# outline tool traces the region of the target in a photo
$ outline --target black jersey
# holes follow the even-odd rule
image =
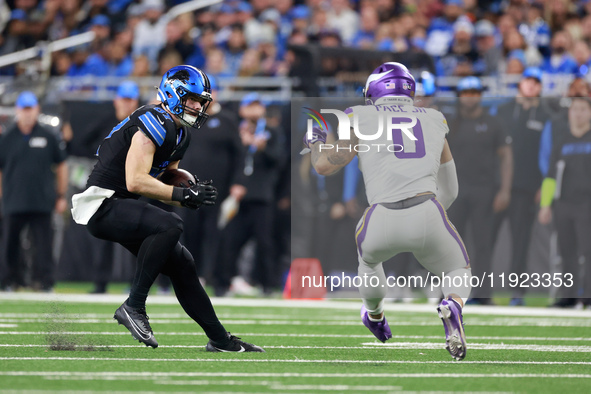
[[[581,203],[591,200],[591,178],[589,175],[591,172],[591,132],[586,133],[580,137],[575,137],[568,131],[562,138],[559,144],[556,144],[553,150],[548,176],[555,179],[559,178],[559,172],[561,172],[561,183],[557,186],[561,188],[560,196],[560,200],[564,202],[575,203]],[[563,169],[559,170],[558,162],[562,162]],[[566,130],[570,130],[567,126]]]
[[[542,179],[542,162],[547,165],[548,158],[541,157],[543,140],[542,135],[546,128],[550,126],[550,116],[543,103],[525,110],[522,104],[512,100],[498,107],[496,118],[500,120],[504,128],[512,139],[513,159],[514,163],[512,189],[534,192],[539,189]]]
[[[127,190],[125,175],[125,163],[128,151],[130,147],[133,135],[139,130],[145,134],[155,145],[156,149],[150,175],[156,177],[172,162],[182,159],[189,144],[191,135],[187,128],[178,128],[170,114],[158,105],[146,105],[138,109],[125,119],[115,126],[97,150],[98,161],[88,179],[87,186],[97,186],[115,191],[115,196],[138,199],[139,195],[131,193]]]
[[[458,180],[464,190],[474,187],[482,188],[487,186],[498,187],[494,181],[497,175],[497,153],[499,148],[510,144],[510,138],[499,121],[485,111],[476,118],[469,118],[458,115],[449,122],[450,130],[448,137],[448,142],[456,164]]]

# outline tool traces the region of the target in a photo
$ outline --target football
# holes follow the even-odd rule
[[[162,182],[169,185],[180,187],[190,187],[189,181],[196,183],[195,177],[189,172],[185,170],[181,169],[167,169],[157,178]]]

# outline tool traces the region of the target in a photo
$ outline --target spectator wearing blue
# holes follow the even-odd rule
[[[573,55],[576,62],[577,62],[578,70],[577,74],[582,75],[587,75],[589,72],[589,68],[591,65],[591,51],[588,44],[584,40],[579,40],[574,43],[573,49]]]
[[[526,22],[520,24],[518,28],[520,33],[523,35],[528,45],[538,49],[541,55],[546,58],[550,56],[550,45],[552,33],[549,26],[542,17],[544,8],[543,2],[533,1],[527,10],[526,18]]]
[[[93,17],[90,22],[89,26],[89,30],[95,32],[95,41],[103,42],[106,40],[108,40],[111,32],[111,21],[109,17],[102,14],[100,14]]]
[[[446,54],[454,37],[454,25],[457,21],[462,20],[471,23],[469,19],[465,15],[465,8],[463,0],[447,0],[444,7],[443,16],[432,20],[427,32],[427,42],[424,50],[430,55],[435,56],[442,56]]]
[[[298,5],[292,8],[291,15],[292,31],[297,31],[306,32],[308,28],[309,21],[311,14],[310,10],[307,6],[303,5]]]
[[[125,12],[126,8],[134,1],[132,0],[110,0],[107,5],[110,14],[116,14]]]
[[[511,75],[521,75],[525,70],[526,64],[526,60],[524,51],[520,49],[517,49],[510,52],[507,59],[507,65],[505,73]]]
[[[290,35],[292,30],[291,19],[291,10],[293,7],[293,0],[277,0],[275,6],[280,15],[280,19],[278,27],[279,33],[277,39],[277,43],[279,51],[278,55],[281,59],[284,56],[286,43]]]
[[[443,107],[441,107],[441,103],[436,100],[435,95],[438,89],[435,76],[434,74],[428,71],[422,71],[418,78],[416,78],[417,82],[416,91],[415,106],[419,107],[436,109],[443,112]],[[456,109],[452,102],[449,102],[449,109],[454,113]]]
[[[91,54],[90,48],[90,44],[84,44],[74,48],[72,54],[72,63],[67,73],[67,77],[78,77],[91,75],[96,76],[105,76],[108,71],[108,66],[105,60],[97,53]]]
[[[100,53],[93,53],[88,56],[83,66],[83,70],[81,75],[89,75],[102,77],[103,76],[107,76],[109,71],[109,66],[105,59],[104,59]]]
[[[224,3],[215,7],[216,15],[214,19],[215,29],[216,27],[215,41],[218,46],[225,45],[229,38],[231,34],[233,24],[236,24],[239,16],[234,7],[226,3]]]
[[[118,41],[114,40],[106,44],[105,53],[107,57],[107,76],[122,77],[127,77],[133,72],[134,62],[131,56],[127,51],[125,45]]]
[[[140,91],[138,84],[136,82],[127,80],[121,83],[118,88],[116,96],[113,103],[117,120],[121,121],[131,114],[136,109],[139,107]]]
[[[12,2],[14,9],[10,14],[10,19],[8,22],[6,38],[10,41],[15,41],[9,45],[17,44],[16,50],[34,46],[38,40],[47,39],[47,29],[53,22],[60,6],[60,2],[52,1],[54,2],[46,1],[39,5],[37,1],[18,1]],[[8,15],[2,15],[4,21]]]
[[[495,75],[498,71],[499,60],[502,56],[502,48],[497,44],[496,37],[496,29],[493,23],[487,20],[481,20],[475,24],[476,47],[479,57],[478,61],[474,64],[474,71],[481,75]]]
[[[243,27],[239,25],[232,26],[230,35],[225,45],[225,59],[227,67],[227,71],[235,77],[238,73],[243,54],[247,47],[243,29]]]
[[[551,54],[549,58],[545,59],[542,65],[542,70],[547,73],[552,74],[573,74],[577,72],[578,68],[577,63],[569,52],[572,46],[571,43],[571,35],[566,31],[562,30],[555,33],[556,34],[552,37],[551,46]]]
[[[375,33],[379,25],[379,17],[376,9],[372,7],[366,7],[361,10],[360,28],[352,39],[351,44],[352,46],[360,48],[368,49],[374,46],[375,37]]]
[[[92,18],[89,26],[89,30],[95,32],[95,38],[93,42],[89,44],[85,44],[75,48],[75,52],[72,58],[72,64],[67,74],[69,76],[85,76],[89,75],[96,76],[105,76],[109,75],[111,71],[111,67],[105,56],[111,56],[108,40],[110,35],[110,19],[105,15],[100,14]],[[120,55],[125,57],[125,54]]]
[[[573,97],[568,109],[561,138],[553,149],[550,169],[541,187],[540,210],[537,217],[541,224],[548,225],[552,219],[556,229],[563,276],[572,275],[573,285],[558,288],[559,297],[552,306],[557,307],[574,307],[579,299],[581,304],[578,308],[591,308],[591,244],[588,239],[591,232],[591,187],[589,173],[591,166],[591,105],[588,97]],[[583,256],[584,264],[581,268],[581,257]]]
[[[470,21],[459,20],[453,26],[454,32],[454,36],[447,54],[438,59],[436,63],[438,76],[449,76],[456,75],[460,76],[467,75],[474,75],[473,65],[478,59],[478,54],[474,48],[473,41],[474,28]]]
[[[435,94],[437,89],[436,84],[435,76],[431,72],[427,71],[422,71],[420,77],[416,80],[420,83],[417,84],[417,95],[420,95],[422,97],[433,97]]]

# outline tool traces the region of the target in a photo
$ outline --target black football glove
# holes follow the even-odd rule
[[[189,182],[190,187],[185,188],[185,187],[174,188],[173,193],[173,201],[179,201],[183,207],[186,207],[192,209],[197,209],[202,205],[214,205],[218,195],[217,189],[212,185],[212,181],[205,181],[201,182],[197,180],[197,183]]]

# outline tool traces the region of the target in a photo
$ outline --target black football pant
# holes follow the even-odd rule
[[[554,221],[558,237],[558,246],[562,261],[562,268],[563,280],[565,280],[564,275],[572,273],[573,283],[572,287],[562,286],[559,290],[559,295],[563,298],[591,298],[591,201],[587,201],[579,204],[557,201],[555,205],[554,214]],[[585,258],[584,272],[582,276],[579,261],[580,255]]]
[[[5,252],[4,259],[6,267],[1,274],[1,281],[2,287],[11,285],[20,286],[24,285],[23,269],[20,265],[21,261],[21,246],[20,237],[23,230],[28,224],[32,238],[32,244],[34,247],[34,255],[32,263],[32,281],[40,284],[41,288],[45,290],[51,289],[54,283],[54,273],[55,263],[53,257],[52,247],[53,233],[51,222],[51,213],[23,213],[7,215],[4,219],[4,241],[3,249]]]
[[[479,189],[468,190],[461,192],[448,211],[449,218],[464,239],[468,238],[467,234],[468,222],[470,225],[473,244],[473,249],[468,249],[472,271],[472,275],[482,278],[483,275],[487,275],[491,273],[492,252],[492,239],[491,235],[494,217],[493,206],[493,202],[496,191],[493,189],[483,188]],[[490,298],[492,295],[492,290],[490,286],[490,281],[485,280],[481,287],[473,287],[471,295],[472,298]]]
[[[137,265],[128,303],[132,308],[144,308],[149,290],[159,273],[169,276],[179,302],[187,314],[200,325],[210,339],[223,344],[228,341],[226,331],[218,319],[208,296],[199,282],[193,258],[186,248],[178,242],[183,229],[183,222],[179,216],[140,200],[111,198],[105,200],[88,224],[88,229],[95,237],[119,243],[137,257]]]
[[[537,211],[535,199],[536,191],[512,190],[510,206],[506,211],[495,215],[494,234],[495,241],[500,227],[505,216],[508,216],[510,224],[512,245],[512,259],[510,273],[514,273],[520,275],[527,272],[527,260],[532,231]],[[521,297],[524,295],[526,288],[517,286],[514,290],[514,297]]]

